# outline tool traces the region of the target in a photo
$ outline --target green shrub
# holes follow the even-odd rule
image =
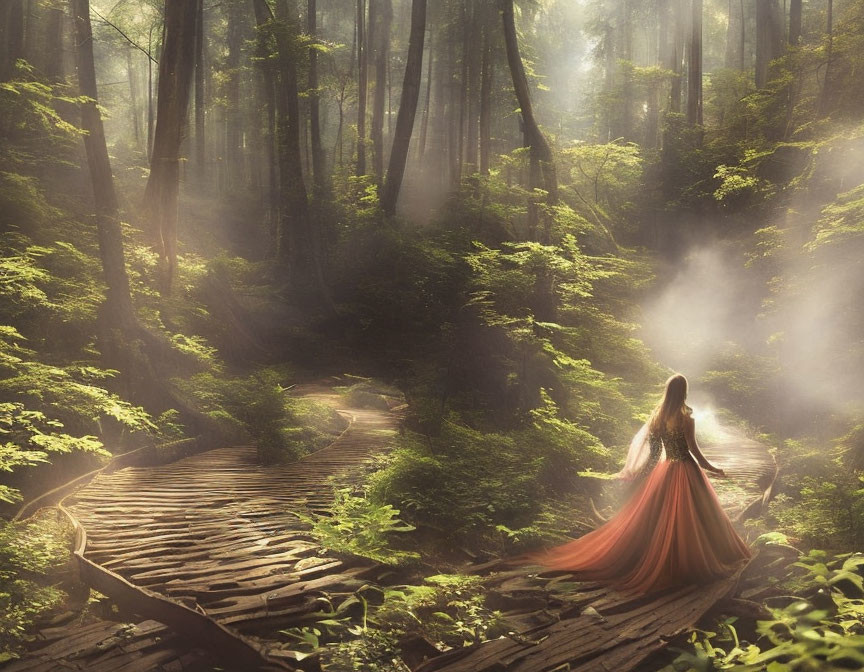
[[[51,583],[51,574],[69,559],[69,541],[68,530],[57,522],[45,519],[24,523],[0,522],[0,642],[4,642],[0,650],[0,663],[5,658],[12,657],[33,624],[42,614],[60,605],[65,598],[65,594]]]
[[[408,431],[398,439],[397,446],[386,461],[387,466],[370,477],[370,492],[374,498],[399,506],[413,520],[456,536],[493,528],[495,524],[523,520],[536,510],[540,492],[538,477],[543,466],[542,458],[519,444],[514,437],[474,430],[451,419],[443,423],[437,436],[431,437]]]
[[[293,461],[328,444],[336,434],[344,428],[344,420],[328,406],[309,400],[293,398],[287,395],[282,383],[287,373],[277,368],[262,368],[246,376],[230,376],[217,367],[210,371],[196,374],[184,379],[175,379],[171,381],[204,412],[224,427],[229,436],[233,434],[239,442],[244,434],[252,439],[257,446],[260,459],[266,464]]]
[[[720,632],[696,631],[689,636],[689,648],[672,649],[680,654],[673,663],[660,672],[699,672],[711,670],[734,670],[740,672],[829,672],[861,668],[864,663],[864,598],[864,578],[861,574],[864,556],[848,554],[830,557],[823,551],[814,550],[803,556],[793,565],[803,570],[795,583],[797,589],[810,595],[780,608],[770,608],[771,618],[756,622],[757,641],[750,643],[739,639],[734,617],[720,622]]]
[[[399,520],[400,511],[387,504],[379,504],[368,498],[353,495],[350,488],[338,488],[326,514],[307,514],[295,512],[299,519],[311,526],[310,533],[324,548],[335,553],[351,555],[370,559],[383,564],[399,565],[419,558],[418,553],[391,548],[390,543],[392,534],[412,531],[416,528]]]
[[[97,456],[108,456],[103,444],[104,434],[111,423],[128,431],[149,432],[155,428],[146,411],[124,401],[101,386],[103,381],[112,377],[114,372],[87,366],[53,366],[37,360],[35,352],[22,346],[23,336],[13,328],[0,326],[0,395],[5,401],[0,404],[0,427],[4,435],[0,450],[0,471],[11,472],[20,468],[48,461],[50,454],[75,452],[90,453]],[[0,500],[14,501],[20,497],[16,489],[0,484]]]

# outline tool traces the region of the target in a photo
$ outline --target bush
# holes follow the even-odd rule
[[[398,565],[417,559],[419,554],[390,547],[391,535],[416,529],[399,519],[400,511],[387,504],[379,504],[367,498],[353,495],[350,488],[338,488],[335,493],[334,501],[328,508],[327,513],[309,515],[295,512],[299,519],[311,526],[310,533],[324,548],[335,553],[351,555],[370,559],[383,564]]]
[[[40,616],[64,602],[65,593],[51,584],[51,574],[69,559],[69,534],[65,526],[46,518],[31,522],[21,523],[0,522],[0,642],[4,643],[0,651],[0,662],[14,656],[14,652],[24,639],[29,629]]]
[[[767,517],[769,525],[806,545],[832,549],[860,548],[864,540],[864,476],[848,467],[844,462],[841,450],[826,454],[825,446],[820,442],[810,442],[786,440],[781,448],[780,459],[784,467],[781,493],[770,503]]]
[[[229,436],[234,435],[239,442],[245,434],[256,443],[261,461],[266,464],[290,462],[327,445],[344,427],[344,420],[328,406],[304,399],[295,399],[288,396],[282,384],[287,373],[276,368],[262,368],[247,376],[231,376],[216,368],[212,371],[196,374],[185,379],[175,379],[171,381],[204,412],[223,426]]]
[[[387,466],[370,477],[370,492],[373,497],[399,506],[414,521],[440,530],[457,537],[488,530],[496,524],[523,520],[535,511],[541,490],[538,481],[543,459],[520,446],[514,437],[471,429],[452,418],[443,423],[437,436],[431,437],[409,432],[400,438],[397,447],[387,459]]]

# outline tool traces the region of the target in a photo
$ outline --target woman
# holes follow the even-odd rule
[[[540,564],[550,569],[572,571],[578,579],[604,582],[635,593],[648,593],[675,585],[710,582],[731,573],[742,560],[750,557],[750,550],[733,528],[703,470],[723,475],[723,471],[711,465],[703,455],[696,441],[692,410],[686,404],[687,380],[677,373],[667,380],[664,397],[632,444],[625,467],[618,475],[624,478],[645,478],[634,494],[617,515],[602,526],[578,539],[545,551],[521,556],[518,562]],[[659,459],[665,449],[665,459]]]

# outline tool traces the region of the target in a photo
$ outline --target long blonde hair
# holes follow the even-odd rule
[[[648,422],[651,433],[678,428],[685,418],[691,415],[692,409],[685,402],[687,395],[687,380],[683,375],[675,373],[666,382],[664,396],[652,413]]]

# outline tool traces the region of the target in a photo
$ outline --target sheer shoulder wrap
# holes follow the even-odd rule
[[[629,481],[634,479],[647,464],[651,453],[651,448],[650,433],[647,421],[635,435],[631,441],[627,456],[623,468],[615,474],[616,478]]]

